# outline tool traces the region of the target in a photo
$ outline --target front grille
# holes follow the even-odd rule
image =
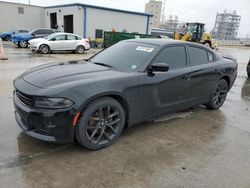
[[[29,107],[33,107],[33,101],[34,103],[33,97],[22,93],[18,91],[16,91],[17,96],[20,101],[24,104]]]

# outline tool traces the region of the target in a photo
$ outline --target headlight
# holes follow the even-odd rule
[[[36,98],[34,103],[34,107],[39,108],[52,109],[56,109],[65,108],[69,107],[73,105],[73,102],[71,100],[63,98]]]

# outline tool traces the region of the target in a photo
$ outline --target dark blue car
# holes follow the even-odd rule
[[[0,38],[1,38],[6,41],[10,41],[11,40],[11,36],[14,34],[23,33],[27,33],[30,31],[24,30],[19,30],[15,31],[3,32],[0,33]]]
[[[41,28],[42,29],[38,29],[32,30],[32,31],[28,33],[24,33],[16,34],[12,35],[11,38],[12,42],[18,46],[19,47],[23,48],[27,48],[28,46],[28,41],[35,38],[42,38],[59,31],[57,31],[53,29]]]

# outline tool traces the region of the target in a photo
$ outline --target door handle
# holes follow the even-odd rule
[[[184,78],[182,79],[189,80],[191,79],[191,75],[186,75],[182,77]]]
[[[214,72],[216,73],[220,73],[222,71],[219,69],[215,69]]]

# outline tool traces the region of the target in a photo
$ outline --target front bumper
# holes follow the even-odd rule
[[[43,110],[31,108],[22,103],[17,96],[16,92],[14,92],[13,101],[14,99],[15,113],[15,117],[18,124],[25,133],[30,136],[41,140],[49,142],[64,143],[72,143],[74,138],[74,128],[72,124],[73,120],[73,115],[71,115],[70,109],[60,110]]]
[[[30,49],[33,50],[38,51],[38,47],[34,45],[30,44]]]

